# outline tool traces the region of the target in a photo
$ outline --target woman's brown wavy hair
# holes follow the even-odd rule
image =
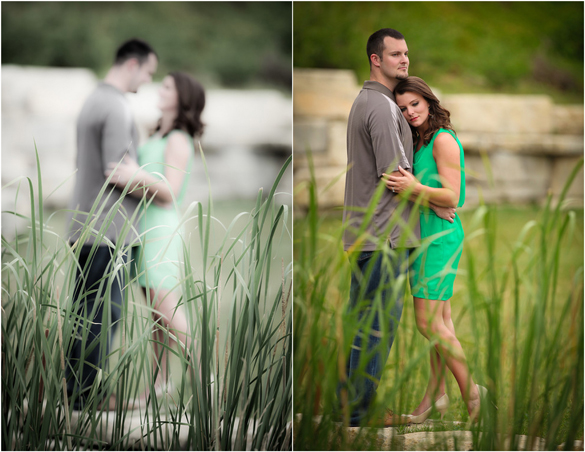
[[[175,85],[178,95],[178,113],[171,130],[181,130],[193,137],[202,135],[204,127],[201,117],[202,112],[205,106],[205,91],[202,85],[190,75],[183,72],[172,72],[168,75],[174,79]],[[160,130],[160,120],[155,131]]]
[[[407,92],[411,92],[421,95],[429,103],[429,110],[428,127],[423,138],[425,145],[429,143],[436,131],[441,128],[448,129],[455,132],[450,121],[450,112],[441,105],[439,100],[433,93],[427,84],[419,77],[411,76],[406,79],[400,81],[396,86],[394,90],[394,94],[403,94]],[[415,127],[410,126],[413,136],[413,141],[418,143],[419,133]]]

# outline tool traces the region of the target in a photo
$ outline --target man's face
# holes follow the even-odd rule
[[[154,53],[150,53],[146,61],[142,65],[138,64],[135,65],[132,70],[132,75],[129,86],[128,91],[133,93],[137,92],[138,88],[143,84],[152,82],[152,78],[157,69],[158,61]]]
[[[408,50],[405,40],[398,40],[388,36],[386,36],[384,40],[384,49],[382,53],[382,58],[378,60],[380,69],[385,78],[392,80],[400,80],[408,78],[408,69],[409,65]]]

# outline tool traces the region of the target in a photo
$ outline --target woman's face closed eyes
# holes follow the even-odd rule
[[[421,94],[410,92],[406,92],[403,94],[396,94],[396,102],[408,123],[414,127],[419,127],[427,121],[429,116],[429,104]]]

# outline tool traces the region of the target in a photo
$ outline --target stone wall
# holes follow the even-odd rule
[[[444,95],[434,90],[442,103],[451,113],[452,122],[465,151],[467,196],[466,207],[477,206],[482,198],[489,203],[541,203],[550,191],[558,197],[574,165],[583,155],[584,148],[583,133],[584,116],[583,105],[554,105],[549,96],[459,94],[455,95]],[[294,182],[296,186],[309,180],[310,174],[307,150],[311,151],[321,208],[328,208],[343,205],[346,163],[346,124],[351,106],[361,87],[352,71],[332,70],[294,69]],[[583,206],[584,182],[582,169],[568,192],[572,204]],[[295,200],[295,208],[304,208],[307,203],[307,191],[299,190]]]
[[[45,201],[47,209],[61,209],[67,207],[75,181],[75,121],[85,99],[98,83],[96,76],[88,69],[62,69],[4,65],[2,72],[2,210],[15,211],[29,215],[30,207],[26,177],[31,179],[36,189],[36,172],[35,141],[41,163],[44,196],[51,194]],[[211,89],[206,92],[206,106],[202,118],[207,127],[200,143],[205,153],[214,199],[255,198],[259,188],[269,189],[286,158],[292,150],[292,99],[275,90],[233,90]],[[160,114],[156,107],[158,96],[158,82],[140,87],[138,94],[127,94],[139,130],[141,143],[147,139]],[[202,164],[198,164],[192,173],[186,201],[207,199],[208,187],[206,174]],[[13,230],[14,215],[3,215],[2,233]],[[292,174],[282,180],[282,191],[292,193]],[[229,183],[229,174],[237,182]],[[22,185],[17,196],[19,179]]]

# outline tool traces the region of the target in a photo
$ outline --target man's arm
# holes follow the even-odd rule
[[[145,196],[149,198],[154,197],[155,204],[164,207],[169,206],[178,195],[181,189],[186,174],[185,171],[191,150],[187,139],[182,133],[175,133],[169,136],[165,150],[165,181],[155,175],[140,168],[136,162],[128,157],[121,163],[110,162],[105,173],[107,178],[116,170],[110,182],[122,188],[130,184],[128,193],[132,196],[140,198]]]
[[[381,177],[383,173],[396,172],[398,176],[398,166],[405,168],[411,168],[411,164],[406,157],[401,139],[399,127],[397,121],[398,117],[393,114],[391,101],[389,99],[387,104],[375,106],[372,110],[368,118],[368,125],[369,131],[372,141],[372,146],[376,161],[377,176]]]
[[[135,161],[135,150],[138,143],[134,143],[132,134],[133,126],[133,121],[131,112],[129,108],[120,102],[110,106],[109,111],[106,117],[102,128],[101,143],[101,150],[102,168],[104,172],[110,162],[114,162],[118,163],[123,159],[125,155],[131,155]]]
[[[143,190],[134,190],[136,183],[129,189],[128,194],[136,198],[152,198],[157,191],[148,187],[160,181],[144,171],[140,170],[136,158],[136,144],[132,135],[133,125],[133,118],[130,109],[122,103],[114,103],[110,107],[102,128],[101,156],[103,173],[108,178],[115,167],[119,166],[111,182],[122,190],[130,180],[141,180],[143,188],[150,188]],[[155,198],[154,203],[159,204]]]

